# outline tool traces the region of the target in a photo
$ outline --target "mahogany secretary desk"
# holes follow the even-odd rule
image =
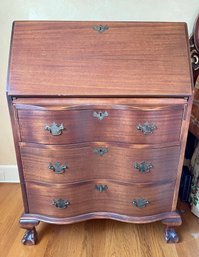
[[[20,226],[27,230],[22,240],[23,244],[35,244],[37,239],[36,226],[40,221],[55,224],[67,224],[91,219],[106,218],[125,222],[144,223],[159,221],[166,225],[165,238],[167,242],[178,242],[178,236],[173,227],[181,224],[181,219],[176,206],[192,102],[193,89],[186,23],[107,22],[17,21],[13,25],[8,74],[7,94],[12,124],[25,213],[20,217]]]

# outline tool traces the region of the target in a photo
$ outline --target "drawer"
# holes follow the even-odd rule
[[[18,109],[18,116],[21,136],[21,140],[25,142],[32,142],[46,144],[61,144],[87,142],[98,141],[121,142],[140,144],[147,144],[166,143],[170,142],[174,143],[179,142],[180,138],[181,126],[184,107],[183,105],[159,106],[147,108],[125,106],[119,105],[120,106],[114,105],[110,108],[107,107],[102,109],[97,106],[83,106],[79,110],[77,106],[75,110],[63,106],[59,106],[57,110],[48,109],[47,107],[43,108],[28,106],[24,109]]]
[[[69,217],[92,212],[109,212],[132,216],[144,216],[157,214],[171,211],[171,208],[174,191],[174,183],[147,186],[143,184],[128,184],[105,180],[97,180],[93,181],[88,181],[83,183],[67,184],[59,185],[61,184],[43,184],[27,182],[26,185],[30,213],[39,214],[55,217]],[[104,191],[99,191],[100,185],[105,187]]]
[[[155,182],[174,179],[176,176],[178,165],[180,151],[180,147],[176,146],[164,148],[137,148],[133,145],[108,143],[89,143],[70,145],[42,145],[26,143],[21,143],[20,145],[22,162],[24,173],[24,177],[26,181],[40,181],[54,183],[64,183],[73,182],[96,179],[111,179],[120,180],[128,182]]]

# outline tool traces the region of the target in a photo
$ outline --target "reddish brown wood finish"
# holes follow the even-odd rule
[[[180,150],[179,146],[164,148],[150,149],[152,148],[138,148],[132,145],[128,145],[104,142],[100,143],[81,144],[64,146],[57,145],[49,146],[42,145],[21,143],[21,155],[23,166],[25,181],[40,181],[52,183],[64,183],[87,180],[98,179],[113,179],[121,181],[140,183],[150,183],[170,180],[176,178],[177,169],[179,160]],[[61,165],[67,164],[68,167],[63,174],[57,174],[48,168],[50,163],[55,163],[60,161]],[[152,164],[153,166],[149,172],[143,173],[134,168],[134,163],[142,163],[140,162],[145,161]],[[94,152],[95,147],[104,147],[104,146],[108,148],[108,152],[101,156]]]
[[[99,97],[97,98],[90,98],[86,97],[78,98],[75,97],[73,98],[64,97],[60,98],[40,97],[35,97],[27,98],[21,97],[19,98],[17,97],[13,99],[13,103],[17,109],[21,109],[30,108],[30,107],[39,109],[46,108],[56,110],[62,110],[64,107],[64,110],[70,109],[85,108],[85,106],[100,106],[101,108],[112,105],[118,106],[119,105],[121,109],[123,105],[133,108],[145,108],[152,109],[156,108],[158,111],[158,107],[164,108],[164,107],[180,105],[186,105],[188,97],[180,98],[156,98],[152,97],[148,98],[133,98],[135,97],[127,98],[120,97],[108,98],[110,97],[104,98]]]
[[[25,233],[23,238],[22,239],[22,243],[25,245],[35,245],[38,239],[37,237],[37,233],[35,227],[36,226],[40,223],[39,220],[35,219],[27,219],[29,220],[24,219],[20,219],[20,226],[25,229],[26,229],[26,233]]]
[[[174,242],[178,239],[172,227],[181,224],[180,216],[176,211],[176,205],[191,109],[193,92],[186,24],[182,23],[145,23],[123,22],[102,22],[110,27],[103,33],[95,32],[91,26],[102,23],[94,22],[30,22],[14,22],[10,55],[10,63],[8,75],[8,97],[24,203],[25,211],[20,220],[21,225],[28,230],[22,242],[34,244],[36,240],[35,226],[41,221],[59,224],[66,224],[94,218],[109,218],[127,222],[144,223],[160,220],[167,225],[166,240]],[[143,174],[133,168],[133,161],[151,161],[154,166],[149,173]],[[66,162],[69,167],[64,174],[56,174],[48,168],[49,162]],[[53,121],[65,127],[61,136],[53,136],[44,129],[46,124],[51,125]],[[137,125],[147,122],[154,123],[158,128],[150,135],[145,135],[136,129]],[[61,198],[68,199],[72,203],[65,209],[59,209],[52,205],[52,200]],[[142,198],[151,201],[146,207],[139,209],[132,205],[132,200]],[[100,157],[93,151],[93,147],[109,147],[109,152]],[[107,111],[109,115],[100,121],[92,115],[94,111]],[[96,184],[108,185],[108,190],[100,192],[95,189]]]
[[[185,96],[192,95],[190,71],[187,62],[189,57],[188,53],[186,23],[150,23],[122,22],[64,22],[30,21],[28,22],[18,21],[14,23],[12,45],[10,59],[10,69],[8,79],[8,91],[9,95],[33,95],[44,96],[48,95],[71,96],[129,96]],[[95,32],[92,27],[100,24],[109,26],[108,30],[102,33]]]
[[[110,101],[110,106],[102,108],[96,105],[90,107],[87,106],[74,110],[49,110],[48,107],[40,109],[35,106],[24,106],[23,110],[20,105],[18,112],[18,116],[22,141],[27,142],[32,142],[46,144],[62,144],[95,141],[124,142],[138,144],[150,144],[172,142],[178,143],[180,139],[181,124],[183,116],[184,106],[182,105],[160,106],[155,106],[152,108],[132,108],[125,105],[119,106],[111,105],[111,99]],[[54,121],[58,125],[63,124],[65,128],[60,136],[54,136],[44,129],[46,125],[51,126]],[[140,124],[143,125],[147,122],[157,125],[157,129],[151,134],[145,135],[136,127]],[[102,121],[93,116],[94,111],[98,113],[101,111],[109,114]],[[64,109],[64,106],[60,108]]]
[[[20,220],[27,222],[31,221],[33,218],[40,221],[45,222],[52,224],[68,224],[85,221],[85,220],[96,219],[110,219],[125,222],[135,223],[137,224],[142,223],[144,224],[161,220],[163,220],[163,224],[166,224],[166,222],[170,222],[171,226],[178,226],[182,224],[181,218],[178,212],[167,212],[159,214],[157,214],[145,217],[137,216],[131,216],[119,214],[111,212],[93,212],[91,213],[84,214],[82,215],[78,215],[70,217],[59,218],[51,217],[44,215],[38,214],[26,213],[21,216]],[[165,223],[164,222],[165,219]]]
[[[22,196],[24,205],[24,210],[27,214],[29,212],[27,196],[26,192],[26,188],[24,182],[24,176],[22,164],[20,151],[19,144],[18,142],[21,141],[20,134],[19,126],[18,122],[17,113],[15,108],[13,108],[12,99],[11,97],[7,95],[7,99],[9,110],[11,121],[13,136],[15,144],[15,149],[17,162],[19,174],[21,185]]]
[[[187,137],[189,126],[190,121],[191,111],[193,101],[193,97],[194,96],[190,97],[188,101],[188,105],[185,118],[184,119],[182,123],[181,138],[181,144],[180,157],[178,165],[178,169],[176,183],[174,193],[174,195],[172,209],[174,212],[176,209],[177,204],[178,196],[179,189],[181,176],[182,172],[182,166],[183,168],[185,150]]]
[[[172,199],[174,187],[174,183],[165,183],[158,185],[148,186],[144,184],[136,183],[138,184],[128,184],[120,182],[108,180],[95,180],[81,183],[69,184],[44,184],[26,182],[26,184],[30,210],[31,213],[40,214],[53,217],[69,217],[86,213],[98,212],[114,212],[120,214],[132,216],[147,216],[171,211]],[[70,201],[70,205],[64,209],[59,209],[52,205],[53,199],[59,199],[59,198]],[[140,198],[147,199],[150,203],[144,208],[137,208],[132,203],[133,199],[138,199]],[[100,192],[94,188],[98,184],[107,185],[108,189],[103,192]]]

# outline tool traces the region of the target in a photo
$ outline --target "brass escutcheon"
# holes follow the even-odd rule
[[[103,25],[99,24],[101,25],[95,25],[92,27],[93,29],[94,30],[100,33],[101,33],[109,29],[108,25]]]
[[[106,117],[108,117],[108,112],[106,111],[104,112],[100,111],[98,112],[93,112],[93,117],[98,118],[96,119],[102,120]]]
[[[97,155],[103,156],[106,152],[107,154],[109,150],[108,147],[96,147],[98,148],[94,148],[93,152],[99,154]]]
[[[95,188],[97,190],[100,192],[106,191],[108,188],[108,186],[107,185],[99,184],[100,185],[96,185]]]

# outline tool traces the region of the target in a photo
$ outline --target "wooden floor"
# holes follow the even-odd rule
[[[163,238],[163,231],[164,227],[160,222],[144,225],[137,225],[108,220],[94,220],[71,225],[60,226],[41,223],[37,228],[39,236],[39,243],[35,246],[23,246],[20,241],[24,233],[23,229],[19,228],[18,220],[23,210],[20,188],[19,184],[0,184],[0,256],[3,257],[103,257],[177,257],[199,257],[199,219],[192,215],[188,209],[183,215],[182,213],[183,225],[177,229],[182,241],[175,245],[166,244]],[[184,209],[186,206],[179,206]]]

